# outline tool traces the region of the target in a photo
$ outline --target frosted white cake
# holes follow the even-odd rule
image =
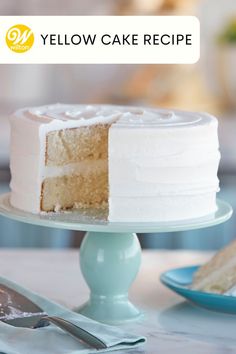
[[[216,193],[219,188],[217,173],[220,156],[217,131],[217,120],[209,114],[118,106],[107,106],[63,105],[58,104],[49,106],[23,109],[16,112],[11,119],[11,203],[14,207],[34,213],[56,211],[78,207],[109,207],[109,221],[169,221],[201,217],[216,211]]]

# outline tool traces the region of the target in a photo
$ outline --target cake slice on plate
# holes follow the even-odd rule
[[[236,284],[236,239],[226,247],[215,254],[215,255],[211,260],[201,267],[199,269],[195,274],[191,288],[194,290],[198,290],[206,292],[213,293],[233,295],[232,291]]]

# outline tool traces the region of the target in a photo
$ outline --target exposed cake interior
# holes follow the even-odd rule
[[[47,133],[46,138],[45,167],[44,179],[42,184],[41,201],[41,211],[51,211],[76,207],[106,207],[108,200],[108,136],[109,124],[96,124],[93,125],[54,131]]]

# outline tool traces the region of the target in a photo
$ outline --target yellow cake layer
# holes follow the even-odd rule
[[[108,136],[109,124],[97,124],[49,132],[46,137],[45,174],[45,178],[42,185],[41,196],[41,210],[46,211],[50,211],[68,209],[75,207],[101,207],[108,203]]]
[[[46,147],[45,166],[62,166],[66,164],[74,163],[85,160],[107,159],[108,151],[108,136],[109,124],[97,124],[97,125],[78,127],[80,128],[73,128],[49,132],[46,138]]]
[[[194,277],[194,281],[195,283],[205,278],[211,274],[213,270],[218,269],[219,269],[225,265],[227,259],[227,261],[232,258],[235,257],[236,251],[236,241],[235,241],[215,254],[213,258],[208,262],[201,267],[199,269],[195,274]]]
[[[236,252],[236,240],[229,245],[223,249],[216,253],[216,254],[211,260],[201,267],[199,269],[195,274],[193,280],[192,289],[198,290],[202,290],[207,292],[224,293],[229,289],[236,284],[236,260],[235,256]]]
[[[71,175],[45,179],[43,183],[42,188],[41,210],[46,211],[57,211],[63,209],[67,209],[75,207],[106,207],[108,200],[108,176],[107,171],[101,171],[103,172],[86,175]]]
[[[207,292],[214,293],[223,294],[230,289],[236,284],[236,266],[234,266],[229,269],[225,270],[224,272],[220,272],[215,274],[213,274],[212,279],[208,279],[210,280],[203,285],[205,286],[197,286],[197,284],[193,285],[193,289],[197,290],[201,290]]]

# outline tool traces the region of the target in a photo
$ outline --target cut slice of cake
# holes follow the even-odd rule
[[[234,241],[228,245],[228,246],[216,253],[214,257],[197,271],[194,276],[193,283],[191,287],[194,290],[198,290],[206,292],[213,293],[223,294],[228,292],[232,288],[236,285],[236,241]]]

